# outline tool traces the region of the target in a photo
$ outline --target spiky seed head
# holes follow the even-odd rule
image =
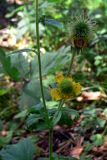
[[[88,45],[92,37],[95,26],[95,24],[87,17],[83,15],[79,15],[81,16],[77,16],[71,17],[71,19],[68,23],[67,28],[68,26],[68,30],[72,44],[74,47],[82,49],[80,48],[86,48]]]

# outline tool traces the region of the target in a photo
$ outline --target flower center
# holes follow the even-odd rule
[[[69,94],[72,93],[73,89],[72,86],[72,82],[70,80],[66,79],[64,79],[61,83],[59,87],[60,87],[61,92],[65,94]]]

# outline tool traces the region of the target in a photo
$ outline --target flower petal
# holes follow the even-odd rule
[[[73,86],[75,94],[77,95],[81,93],[82,87],[80,84],[81,83],[77,83],[75,81]]]
[[[56,81],[59,85],[61,83],[64,78],[63,73],[61,72],[57,74],[56,77]]]
[[[58,88],[53,88],[55,89],[51,89],[50,93],[53,99],[56,100],[60,100],[61,98],[60,92]]]

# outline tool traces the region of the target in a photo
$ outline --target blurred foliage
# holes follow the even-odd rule
[[[19,160],[17,159],[24,160],[32,160],[34,152],[35,152],[35,148],[33,143],[32,142],[30,138],[28,138],[21,140],[18,144],[10,145],[12,146],[7,146],[7,147],[4,151],[4,149],[0,151],[0,156],[1,156],[3,160],[17,160],[15,159]]]
[[[49,93],[49,88],[51,83],[54,82],[55,75],[58,71],[62,71],[66,73],[70,60],[69,61],[71,55],[70,50],[71,46],[70,41],[66,28],[66,24],[69,19],[74,13],[75,11],[80,12],[87,12],[90,17],[96,22],[96,32],[94,33],[94,37],[90,44],[88,48],[81,53],[76,54],[73,69],[73,73],[74,78],[80,82],[86,90],[97,91],[107,94],[107,45],[106,47],[107,39],[107,9],[106,0],[75,0],[40,0],[40,14],[39,12],[40,28],[41,54],[43,78],[44,87],[46,102],[49,109],[50,117],[56,110],[57,102],[52,102]],[[4,50],[0,49],[0,113],[0,127],[2,131],[3,121],[11,119],[11,117],[22,121],[27,117],[26,123],[27,129],[42,130],[46,128],[43,118],[43,111],[41,99],[40,87],[38,78],[39,76],[38,68],[38,64],[35,39],[36,39],[35,20],[35,5],[33,0],[22,2],[22,5],[11,6],[11,11],[10,8],[10,3],[7,7],[5,15],[6,19],[10,21],[10,22],[7,26],[10,32],[10,36],[15,37],[15,44],[11,47],[6,49],[3,45]],[[59,122],[60,125],[73,125],[73,119],[78,120],[82,115],[84,118],[77,129],[78,133],[83,135],[87,133],[91,128],[94,132],[90,138],[92,145],[100,146],[104,142],[104,138],[103,134],[99,134],[97,130],[104,130],[106,123],[106,112],[107,100],[103,98],[103,99],[92,101],[79,102],[79,106],[77,106],[77,101],[73,100],[70,104],[66,104],[67,107],[64,107],[63,114],[59,116],[62,118]],[[13,82],[17,84],[19,82],[21,85],[18,90],[16,94],[16,98],[20,94],[18,102],[18,106],[16,109],[16,104],[13,103],[12,95],[17,91],[12,88],[2,84],[1,76],[5,82],[5,77],[10,76],[9,83]],[[4,146],[11,142],[14,130],[10,128],[7,136],[0,138],[0,147]],[[10,159],[10,155],[13,145],[11,148],[9,145],[9,148],[3,149],[0,153],[4,160]],[[16,144],[14,149],[18,147],[21,151],[21,143],[23,146],[26,140]],[[105,117],[101,117],[97,111],[98,108],[101,108],[101,112],[105,114]],[[16,155],[20,156],[15,149],[14,159]],[[82,160],[87,159],[85,153],[80,157],[86,157]],[[79,115],[74,109],[79,110],[80,114]],[[72,48],[72,52],[74,52],[74,48]],[[89,151],[85,151],[87,155]],[[88,146],[90,147],[90,141]],[[33,146],[30,143],[29,146]],[[27,153],[27,148],[25,148],[25,149]],[[31,151],[31,157],[33,152]],[[25,156],[24,159],[28,159]],[[5,2],[7,6],[7,2],[5,1]],[[77,108],[80,107],[80,110]],[[0,28],[2,28],[1,24]],[[22,157],[23,160],[23,154]]]

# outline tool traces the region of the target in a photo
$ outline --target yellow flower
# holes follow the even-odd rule
[[[53,89],[51,89],[51,94],[52,98],[56,100],[60,100],[61,98],[60,92],[59,89],[55,88]]]
[[[80,84],[76,82],[70,77],[64,77],[63,74],[60,73],[60,74],[56,76],[56,80],[57,86],[56,88],[52,88],[50,92],[53,99],[56,100],[67,99],[71,99],[75,97],[79,94],[81,93],[81,88],[82,88]]]
[[[63,73],[61,72],[57,74],[55,79],[58,84],[60,84],[60,83],[64,78]]]

